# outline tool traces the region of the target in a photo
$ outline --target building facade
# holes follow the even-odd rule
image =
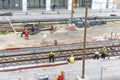
[[[0,9],[22,9],[22,0],[0,0]]]
[[[70,10],[71,8],[72,2],[71,4],[72,0],[0,0],[0,9],[20,9],[24,11],[26,9],[36,9],[37,8],[42,9],[51,10],[52,6],[55,5],[55,8],[59,9],[62,8]],[[85,7],[85,0],[73,0],[73,6],[76,7]],[[91,7],[92,1],[93,0],[89,0],[89,7]]]
[[[120,0],[114,0],[113,3],[116,4],[116,9],[120,9]]]
[[[18,9],[23,11],[27,11],[29,9],[34,9],[38,8],[39,9],[43,9],[48,11],[52,10],[52,7],[54,4],[56,9],[62,9],[60,8],[64,9],[71,10],[72,6],[72,0],[0,0],[0,9]],[[113,2],[116,1],[117,3],[117,0],[88,0],[89,2],[88,4],[89,8],[96,9],[102,8],[104,9],[113,7]],[[73,6],[74,8],[81,7],[85,7],[85,0],[73,0]],[[118,1],[120,2],[119,0]]]

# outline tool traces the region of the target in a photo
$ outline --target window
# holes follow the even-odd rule
[[[15,8],[20,9],[22,6],[22,0],[0,0],[0,9],[17,9]]]
[[[46,0],[28,0],[27,4],[28,8],[45,8]]]

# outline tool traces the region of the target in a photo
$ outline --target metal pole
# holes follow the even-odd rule
[[[72,4],[71,11],[71,25],[73,22],[73,0],[72,0]]]
[[[83,57],[82,68],[82,77],[80,77],[84,79],[85,75],[85,57],[86,51],[85,53],[86,47],[86,36],[87,26],[87,22],[88,10],[88,0],[86,0],[86,4],[85,17],[85,21],[84,34],[84,40],[83,51],[83,55],[82,59]]]
[[[100,78],[100,80],[103,80],[103,69],[105,68],[101,67]]]

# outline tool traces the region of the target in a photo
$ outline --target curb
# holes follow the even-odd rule
[[[33,65],[29,66],[25,66],[21,67],[20,66],[15,68],[11,68],[9,69],[10,68],[6,69],[8,68],[4,69],[1,69],[0,72],[5,72],[14,71],[27,69],[31,69],[38,68],[45,67],[58,66],[68,64],[68,62],[63,62],[59,63],[51,63],[38,65],[31,66]]]

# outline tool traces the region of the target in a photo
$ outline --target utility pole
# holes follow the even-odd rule
[[[85,13],[85,21],[84,34],[84,41],[83,50],[83,54],[82,61],[83,59],[82,66],[82,77],[80,78],[84,79],[85,77],[85,60],[86,48],[86,36],[87,26],[87,22],[88,10],[88,0],[86,0],[86,4]]]
[[[72,4],[71,11],[71,25],[73,22],[73,0],[72,0]]]

